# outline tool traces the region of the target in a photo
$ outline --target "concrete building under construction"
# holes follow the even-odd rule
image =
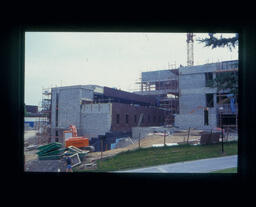
[[[56,87],[51,89],[51,141],[63,142],[63,131],[67,129],[71,124],[76,126],[78,132],[78,136],[84,136],[91,138],[108,133],[112,133],[127,134],[131,133],[131,128],[140,122],[140,126],[159,126],[164,124],[164,120],[166,115],[166,111],[158,108],[157,105],[157,100],[151,96],[144,96],[119,90],[111,88],[94,85],[77,85],[75,86]]]
[[[134,92],[137,94],[145,95],[149,95],[152,97],[156,98],[158,107],[166,111],[167,115],[165,118],[165,125],[169,125],[174,124],[174,114],[178,113],[179,111],[179,97],[178,99],[179,91],[178,87],[179,85],[179,69],[168,69],[166,70],[162,70],[146,72],[142,72],[141,77],[141,81],[137,83],[140,84],[140,91]]]
[[[222,124],[229,127],[237,127],[237,116],[238,112],[237,101],[228,90],[217,91],[217,88],[209,87],[209,82],[214,80],[217,76],[221,76],[224,72],[231,73],[238,73],[238,60],[234,60],[232,61],[226,61],[201,65],[192,65],[184,67],[182,66],[176,69],[161,70],[146,72],[142,72],[141,77],[141,81],[137,83],[140,84],[140,91],[134,93],[145,95],[149,95],[157,99],[157,105],[162,109],[166,111],[167,115],[165,121],[165,125],[173,125],[182,129],[194,128],[197,129],[212,129],[218,127]]]
[[[132,127],[142,126],[175,126],[184,129],[192,128],[197,129],[212,129],[220,126],[221,124],[233,127],[237,127],[237,102],[229,91],[219,91],[215,88],[209,87],[208,82],[225,72],[237,73],[238,69],[238,60],[191,66],[181,67],[174,69],[170,69],[146,72],[141,72],[140,91],[132,93],[119,90],[112,88],[95,85],[82,85],[59,87],[51,88],[50,126],[51,130],[51,141],[56,141],[63,142],[63,131],[67,129],[71,124],[76,126],[78,132],[78,136],[85,136],[89,138],[93,138],[110,133],[115,134],[131,134]]]
[[[237,119],[238,109],[237,100],[233,97],[234,94],[230,94],[230,91],[226,90],[217,91],[217,88],[209,87],[209,82],[216,78],[224,73],[238,73],[238,60],[231,61],[226,61],[208,64],[192,66],[183,67],[179,68],[179,113],[175,115],[175,126],[177,126],[184,129],[188,129],[189,127],[197,129],[211,129],[222,126],[231,127],[237,128]]]

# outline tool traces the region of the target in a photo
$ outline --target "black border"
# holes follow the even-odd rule
[[[215,19],[202,21],[199,17],[192,19],[181,19],[166,17],[157,18],[153,17],[148,18],[139,16],[125,17],[107,16],[79,16],[69,18],[65,15],[42,17],[40,15],[30,19],[28,15],[16,21],[11,20],[10,24],[5,25],[5,30],[2,34],[2,49],[4,49],[2,54],[3,60],[1,73],[3,74],[1,83],[4,89],[2,94],[4,98],[3,107],[7,109],[8,121],[8,125],[5,131],[8,138],[8,145],[12,146],[12,154],[11,161],[8,161],[7,169],[14,169],[8,171],[8,175],[12,177],[11,184],[20,183],[20,186],[32,186],[36,183],[49,189],[49,182],[53,182],[57,185],[65,188],[70,183],[77,186],[90,186],[91,190],[100,190],[99,186],[117,186],[115,189],[123,188],[136,191],[153,189],[161,192],[162,185],[173,191],[193,192],[193,186],[199,186],[200,189],[206,189],[212,193],[212,189],[220,189],[226,192],[229,190],[241,192],[241,189],[248,189],[247,185],[251,186],[255,181],[255,137],[254,132],[255,126],[253,122],[255,111],[255,79],[256,75],[255,64],[256,50],[255,46],[256,40],[255,26],[249,21],[238,18],[231,20],[225,18],[221,21]],[[23,137],[24,95],[24,31],[97,31],[126,32],[130,31],[135,32],[239,32],[239,114],[238,169],[238,174],[129,174],[117,174],[101,173],[79,174],[75,173],[71,174],[39,173],[24,173],[23,168],[24,159],[23,148]]]

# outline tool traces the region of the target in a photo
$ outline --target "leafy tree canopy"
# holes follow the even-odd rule
[[[238,35],[236,32],[235,36],[227,38],[225,38],[221,35],[218,39],[218,37],[216,37],[216,33],[208,33],[209,38],[201,38],[197,39],[198,42],[206,44],[205,45],[205,47],[212,47],[212,49],[219,47],[228,47],[232,52],[232,48],[236,48],[238,45]]]
[[[233,94],[236,96],[238,93],[238,72],[224,72],[216,74],[216,78],[211,81],[208,82],[208,87],[217,88],[217,93],[222,92],[226,90],[228,90],[228,92]]]
[[[223,73],[216,74],[216,78],[211,81],[210,81],[208,86],[211,87],[217,88],[218,92],[227,90],[231,93],[232,93],[236,96],[238,93],[238,72],[221,72]],[[220,47],[228,47],[232,52],[232,48],[236,48],[238,45],[238,38],[240,37],[236,33],[233,37],[225,38],[221,35],[220,38],[216,37],[216,33],[208,33],[208,38],[201,39],[197,39],[200,43],[204,43],[206,48],[211,46],[213,50],[214,49]]]

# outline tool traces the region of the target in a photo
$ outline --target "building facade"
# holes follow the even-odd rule
[[[166,116],[165,120],[165,124],[173,124],[174,122],[174,114],[178,113],[179,109],[179,103],[178,105],[179,99],[178,95],[179,73],[179,69],[169,69],[165,70],[160,70],[156,71],[142,72],[141,77],[141,82],[139,82],[140,86],[140,91],[135,92],[138,94],[145,95],[150,95],[156,98],[158,107],[167,111],[168,112],[168,116]]]
[[[179,68],[179,113],[175,115],[175,126],[185,129],[188,129],[189,127],[197,129],[212,129],[220,126],[220,124],[232,125],[236,125],[237,121],[237,109],[238,111],[237,103],[233,103],[233,109],[229,97],[229,91],[217,91],[217,88],[209,87],[209,82],[216,78],[216,76],[220,75],[225,72],[238,72],[238,60],[228,61],[195,66],[183,67]],[[219,108],[222,107],[222,110]]]
[[[122,133],[127,134],[131,133],[133,127],[138,126],[140,117],[141,115],[141,119],[140,126],[159,126],[164,124],[164,119],[166,112],[162,110],[148,107],[144,106],[136,106],[128,104],[118,103],[97,103],[95,104],[84,104],[82,107],[82,112],[81,125],[83,135],[90,137],[96,137],[99,135],[104,135],[109,132]]]
[[[52,88],[51,93],[51,140],[63,142],[63,131],[68,129],[69,125],[75,125],[79,136],[85,136],[89,138],[96,137],[100,135],[104,135],[111,132],[122,133],[131,133],[131,129],[133,126],[137,126],[141,115],[142,116],[140,124],[142,126],[157,126],[162,125],[166,112],[156,107],[157,102],[155,98],[150,96],[144,96],[123,91],[111,88],[93,85],[79,85],[77,86],[69,86]]]

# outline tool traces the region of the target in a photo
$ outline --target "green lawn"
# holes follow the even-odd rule
[[[233,168],[230,168],[216,171],[210,172],[213,173],[237,173],[237,167]]]
[[[191,145],[184,145],[165,147],[153,148],[147,148],[124,152],[112,157],[97,161],[97,170],[92,171],[102,172],[118,170],[138,168],[151,166],[170,163],[193,160],[208,158],[218,157],[223,156],[221,153],[221,144],[213,144],[211,145],[205,145],[201,146],[199,145],[195,146]],[[225,156],[237,154],[238,149],[237,148],[237,142],[230,142],[224,144]],[[89,169],[84,171],[90,171]]]

